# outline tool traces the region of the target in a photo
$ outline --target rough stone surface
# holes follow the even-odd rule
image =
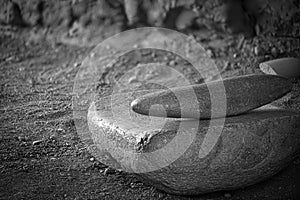
[[[193,141],[189,147],[176,161],[162,169],[146,173],[137,174],[143,180],[166,192],[178,194],[198,194],[221,190],[229,190],[247,186],[256,183],[272,176],[289,163],[299,150],[300,138],[298,134],[300,130],[299,123],[300,117],[299,113],[267,106],[239,116],[226,118],[223,130],[219,138],[210,138],[207,134],[209,122],[205,120],[201,121],[195,120],[182,121],[173,119],[165,119],[163,128],[161,120],[154,122],[133,112],[129,114],[130,118],[125,118],[127,110],[126,105],[133,98],[123,94],[113,98],[109,97],[101,99],[90,107],[88,116],[93,139],[98,149],[106,154],[98,154],[98,159],[111,166],[127,170],[159,164],[155,163],[156,158],[144,158],[142,153],[149,153],[163,148],[173,140],[176,134],[191,137],[194,125],[199,123],[199,127]],[[214,144],[212,150],[208,149],[204,157],[199,157],[199,152],[203,147],[203,142],[209,145]],[[124,157],[124,151],[131,150],[137,152],[136,157]],[[187,128],[182,131],[178,128],[180,124]],[[169,156],[177,150],[173,149],[169,154]],[[147,165],[142,164],[145,160],[146,159]],[[117,149],[124,149],[119,153]]]
[[[241,114],[269,103],[283,96],[292,90],[292,83],[287,79],[273,75],[246,75],[248,76],[243,76],[226,79],[222,81],[215,81],[202,84],[162,91],[145,95],[133,101],[131,106],[134,111],[141,114],[162,117],[188,118],[203,119],[229,116]],[[222,88],[224,88],[226,93],[225,94],[226,105],[223,105],[221,98],[216,95],[220,95]],[[213,97],[217,101],[216,106],[217,114],[212,114],[212,102]],[[156,105],[161,105],[161,107],[155,106]]]
[[[139,153],[156,151],[167,145],[176,134],[176,127],[179,121],[159,118],[151,118],[137,114],[130,109],[131,101],[147,92],[159,89],[165,89],[164,84],[168,88],[184,86],[184,79],[166,71],[173,69],[177,70],[189,80],[189,84],[202,83],[209,80],[213,80],[214,75],[209,71],[201,78],[193,69],[189,63],[185,62],[179,56],[175,56],[176,64],[173,68],[162,68],[171,61],[164,56],[171,53],[152,49],[134,50],[120,57],[114,45],[127,45],[125,41],[116,40],[107,47],[95,49],[88,61],[82,63],[81,76],[75,88],[79,97],[83,95],[82,101],[78,101],[83,109],[79,119],[74,119],[84,126],[84,120],[88,121],[89,125],[80,127],[84,132],[82,138],[97,160],[117,169],[123,169],[133,172],[139,168],[139,162],[148,161]],[[297,135],[299,127],[297,123],[299,119],[298,114],[271,110],[271,114],[265,111],[240,117],[226,119],[225,132],[216,137],[210,137],[204,139],[205,133],[195,140],[185,153],[171,165],[166,166],[160,170],[138,175],[145,181],[158,188],[171,193],[182,194],[192,194],[203,193],[217,190],[232,189],[256,183],[271,176],[288,164],[299,149],[299,139]],[[190,51],[193,39],[175,44],[165,43],[173,48],[187,49],[184,54],[189,57],[195,53],[203,56],[203,52]],[[144,43],[156,44],[158,38],[165,39],[166,35],[157,36],[155,32],[154,37],[150,34],[140,40],[136,39],[136,46],[143,48]],[[154,162],[150,159],[147,165],[142,165],[140,169],[152,168]],[[184,122],[188,130],[199,121]],[[90,90],[97,93],[95,97],[87,97]],[[85,85],[92,79],[97,80],[95,85]],[[208,121],[201,121],[201,127],[205,129]],[[178,135],[183,136],[191,131],[185,131]],[[91,102],[95,98],[96,103],[89,107]],[[205,148],[199,148],[203,141]],[[170,158],[176,150],[166,157]],[[205,61],[202,66],[207,70]],[[160,130],[169,130],[160,134]],[[192,176],[193,172],[198,173],[197,176]],[[202,130],[195,129],[199,134]],[[153,127],[159,128],[153,132]],[[189,165],[179,165],[185,162]],[[119,95],[126,95],[119,99]],[[133,91],[129,88],[138,88]],[[109,101],[112,94],[112,102]],[[205,178],[206,182],[200,181]],[[108,111],[103,113],[102,109]],[[133,94],[128,96],[128,92]],[[89,108],[89,113],[85,111]],[[199,174],[200,179],[196,178]]]

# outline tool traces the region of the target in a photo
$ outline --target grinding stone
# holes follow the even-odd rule
[[[123,94],[118,94],[113,97],[102,98],[91,104],[88,114],[89,125],[93,140],[100,152],[98,158],[101,162],[128,171],[143,168],[159,165],[156,158],[144,156],[145,153],[154,152],[166,146],[174,139],[176,134],[186,137],[195,130],[191,128],[199,124],[197,131],[189,147],[175,161],[164,167],[156,170],[143,173],[136,173],[143,181],[169,193],[193,195],[221,190],[228,190],[247,186],[256,183],[273,175],[289,163],[299,150],[300,144],[300,114],[296,112],[282,109],[268,105],[245,114],[237,116],[225,118],[225,123],[221,134],[213,148],[208,150],[203,157],[199,157],[199,150],[203,149],[202,143],[208,138],[208,144],[213,144],[214,137],[210,138],[207,134],[208,125],[218,119],[208,120],[188,120],[167,118],[163,121],[154,117],[140,115],[129,109],[129,104],[133,99],[145,94],[145,90],[130,96]],[[173,149],[164,159],[168,160],[177,149]],[[179,124],[183,124],[184,130],[179,130]],[[178,140],[177,148],[181,146]]]
[[[300,59],[298,58],[279,58],[281,59],[277,59],[264,62],[259,65],[261,71],[267,74],[270,74],[282,76],[287,78],[291,78],[296,77],[296,78],[300,76]]]
[[[145,95],[133,101],[131,104],[132,109],[136,112],[140,114],[162,117],[169,116],[167,117],[203,119],[211,118],[211,112],[212,108],[210,91],[219,91],[222,85],[224,86],[226,93],[226,100],[227,108],[225,113],[219,112],[213,117],[222,117],[242,114],[243,113],[254,109],[274,101],[291,91],[292,85],[289,80],[280,76],[270,75],[252,75],[240,76],[217,81],[183,87],[175,88],[171,90],[166,90]],[[217,103],[216,108],[217,111],[223,110],[219,108]]]
[[[214,63],[205,54],[205,50],[197,45],[197,41],[192,38],[187,38],[166,30],[154,30],[147,27],[147,30],[135,29],[128,31],[126,37],[114,37],[101,43],[82,64],[76,78],[73,101],[74,113],[74,120],[78,134],[90,153],[100,161],[112,167],[130,171],[141,164],[146,163],[145,171],[155,165],[155,158],[147,162],[145,154],[149,152],[156,152],[163,149],[174,141],[177,137],[185,141],[186,138],[192,138],[191,143],[181,155],[176,153],[186,144],[179,140],[177,147],[162,159],[168,160],[173,157],[174,162],[162,168],[144,173],[136,173],[136,175],[154,186],[167,192],[179,194],[198,194],[217,190],[237,188],[252,184],[271,176],[288,163],[299,149],[299,114],[285,110],[280,110],[265,107],[261,110],[236,117],[226,119],[224,130],[215,137],[207,137],[206,127],[219,119],[209,121],[201,120],[198,128],[193,130],[193,125],[198,125],[199,120],[164,119],[140,115],[132,111],[130,107],[131,101],[148,92],[142,92],[132,95],[119,94],[110,101],[109,97],[103,97],[111,94],[112,89],[118,93],[127,92],[132,88],[146,88],[142,84],[151,82],[161,85],[165,88],[179,87],[199,83],[199,77],[191,65],[179,64],[167,69],[163,56],[156,50],[150,51],[155,53],[157,61],[151,65],[153,58],[147,61],[147,56],[141,56],[132,50],[133,56],[125,56],[131,62],[124,62],[124,59],[118,59],[121,54],[131,49],[133,45],[143,48],[155,48],[171,50],[189,61],[200,73],[205,82],[219,79],[220,75],[216,72]],[[187,131],[180,131],[176,135],[176,130],[180,128],[180,124],[185,125]],[[136,67],[136,62],[144,64],[140,67]],[[98,97],[94,99],[93,92],[97,92]],[[213,130],[217,131],[219,127],[213,125]],[[194,132],[194,137],[187,137]],[[181,63],[180,59],[175,63]]]

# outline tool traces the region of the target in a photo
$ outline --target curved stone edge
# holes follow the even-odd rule
[[[283,168],[289,162],[290,162],[299,150],[300,138],[300,129],[299,125],[300,117],[300,113],[290,112],[288,116],[283,116],[276,120],[269,118],[265,120],[252,121],[244,123],[239,122],[235,123],[227,121],[218,143],[210,154],[202,160],[196,157],[204,137],[197,137],[195,142],[191,146],[182,156],[168,167],[152,172],[137,175],[145,181],[166,192],[177,194],[198,194],[221,190],[228,190],[251,185],[267,178],[273,175]],[[129,140],[124,137],[124,133],[110,127],[109,122],[107,127],[100,127],[98,123],[95,121],[91,124],[96,132],[100,128],[102,132],[105,133],[104,137],[111,135],[110,141],[119,147],[138,152],[145,152],[153,150],[164,145],[173,138],[176,133],[172,130],[164,133],[164,140],[161,139],[161,134],[156,132],[148,133],[149,137],[143,148],[136,148],[141,140],[146,135],[142,136],[136,140]],[[100,155],[98,158],[100,161],[107,162],[113,166],[117,166],[120,158],[114,158],[111,155],[105,158]],[[231,130],[240,130],[244,130],[233,134]],[[138,156],[130,159],[139,159],[139,153]],[[108,154],[112,149],[106,149]],[[151,147],[153,143],[158,144]],[[88,116],[90,118],[96,116]],[[103,128],[107,130],[103,132]],[[158,141],[166,141],[162,143]]]
[[[180,158],[167,168],[154,172],[143,174],[137,174],[142,180],[147,182],[159,189],[169,193],[181,195],[194,195],[217,191],[237,189],[255,184],[268,178],[277,173],[289,164],[295,157],[299,155],[300,145],[300,128],[291,128],[285,132],[285,130],[276,131],[277,126],[271,123],[270,126],[267,126],[268,132],[264,133],[264,137],[251,135],[247,140],[253,140],[247,144],[250,146],[258,143],[262,148],[256,150],[245,145],[238,145],[233,151],[224,149],[229,140],[234,138],[222,135],[218,143],[210,154],[205,159],[200,160],[198,164],[188,166],[189,161],[189,157],[184,157],[197,150],[200,144],[193,144],[187,152]],[[292,124],[296,124],[300,118],[299,116],[292,119],[287,118],[282,120],[282,123],[287,125]],[[249,123],[248,128],[254,128]],[[246,137],[239,137],[240,140]],[[236,155],[235,157],[230,157]],[[195,163],[191,161],[190,163]]]

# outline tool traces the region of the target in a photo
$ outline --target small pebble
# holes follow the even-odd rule
[[[109,168],[106,168],[103,172],[104,175],[107,175],[109,171]]]
[[[5,61],[10,61],[15,59],[17,57],[13,56],[12,56],[7,58],[6,57]]]
[[[113,174],[114,172],[114,170],[110,168],[106,168],[103,172],[104,175]]]
[[[259,25],[257,23],[255,26],[255,31],[256,35],[260,35],[261,33],[261,29]]]
[[[129,78],[128,83],[133,83],[138,82],[137,77],[133,76],[134,77]]]
[[[277,57],[278,55],[277,50],[274,46],[271,50],[271,53],[273,57]]]
[[[260,47],[256,46],[254,48],[254,54],[257,56],[261,55],[262,51]]]
[[[236,54],[235,52],[233,55],[233,58],[237,58],[238,56],[237,52]]]
[[[56,135],[51,135],[49,139],[52,140],[56,140]]]
[[[33,145],[37,145],[43,142],[41,141],[43,140],[37,140],[32,142]]]
[[[135,187],[135,183],[130,183],[131,188],[134,188]]]
[[[34,79],[32,78],[28,78],[27,80],[28,84],[32,87],[34,86]]]
[[[242,49],[243,46],[245,41],[245,37],[243,36],[239,41],[237,45],[237,47],[238,49]]]
[[[173,60],[172,59],[169,63],[170,66],[175,66],[176,64],[177,63]]]
[[[212,50],[210,49],[209,48],[206,52],[209,58],[215,57],[214,56],[214,54]]]
[[[76,63],[78,62],[74,63],[74,67],[78,67],[82,64],[80,63]]]
[[[219,38],[220,36],[219,35],[214,33],[214,35],[213,33],[210,37],[211,40],[215,40]]]
[[[156,58],[156,53],[154,52],[152,52],[151,55],[152,58]]]
[[[178,30],[182,30],[187,28],[192,25],[192,24],[194,20],[197,16],[197,15],[194,11],[190,10],[185,10],[181,13],[180,13],[176,20],[176,27]]]
[[[57,131],[58,132],[62,132],[64,130],[62,128],[58,128]]]
[[[94,159],[93,157],[89,159],[91,162],[95,161],[95,157]]]

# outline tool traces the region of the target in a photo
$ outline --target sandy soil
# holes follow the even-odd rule
[[[71,102],[73,82],[77,71],[83,58],[90,52],[91,48],[83,48],[61,45],[54,47],[45,43],[41,43],[27,46],[25,41],[2,37],[0,50],[1,54],[0,75],[1,93],[0,138],[0,158],[1,162],[0,189],[1,199],[191,199],[278,199],[295,199],[299,194],[299,183],[298,179],[300,163],[298,158],[284,170],[269,180],[251,187],[235,191],[215,193],[197,197],[182,197],[166,194],[140,182],[133,175],[113,170],[99,162],[89,155],[77,135],[72,117],[72,107]],[[253,53],[247,51],[247,44],[253,45],[262,39],[246,40],[241,52],[235,49],[239,42],[239,36],[222,40],[213,40],[204,43],[214,52],[220,51],[215,57],[220,69],[226,67],[223,71],[223,76],[231,76],[239,74],[252,73],[256,71],[258,62],[273,57],[269,52],[265,52],[263,56],[257,56]],[[236,41],[225,53],[212,45],[219,41],[218,47],[224,45],[224,50],[232,41]],[[288,52],[283,52],[281,56],[287,55],[294,56],[300,52],[293,49]],[[299,99],[291,99],[288,104],[293,105],[299,104]],[[270,42],[277,38],[269,38],[268,42],[261,42],[261,47]]]
[[[0,193],[0,199],[107,199],[216,199],[299,199],[300,184],[299,180],[300,170],[300,157],[297,158],[278,174],[266,181],[256,185],[234,191],[227,191],[193,197],[169,195],[143,183],[130,174],[113,170],[98,161],[90,155],[77,135],[72,114],[72,92],[74,79],[83,59],[91,52],[92,47],[82,47],[66,45],[62,43],[75,44],[79,41],[71,39],[64,42],[48,42],[38,39],[31,30],[24,35],[31,35],[35,42],[29,42],[28,37],[17,37],[17,33],[11,34],[1,34],[0,39]],[[258,64],[263,61],[288,56],[300,57],[300,42],[298,38],[287,33],[294,32],[282,26],[277,35],[266,32],[252,38],[246,38],[240,35],[233,36],[207,28],[195,30],[186,30],[187,34],[192,35],[206,47],[207,51],[216,62],[224,77],[253,73],[259,73]],[[294,79],[294,90],[292,95],[278,102],[277,105],[300,110],[300,79]],[[121,29],[119,25],[106,33],[104,28],[99,34],[103,34],[100,40]],[[289,26],[293,31],[298,30],[296,26]]]

